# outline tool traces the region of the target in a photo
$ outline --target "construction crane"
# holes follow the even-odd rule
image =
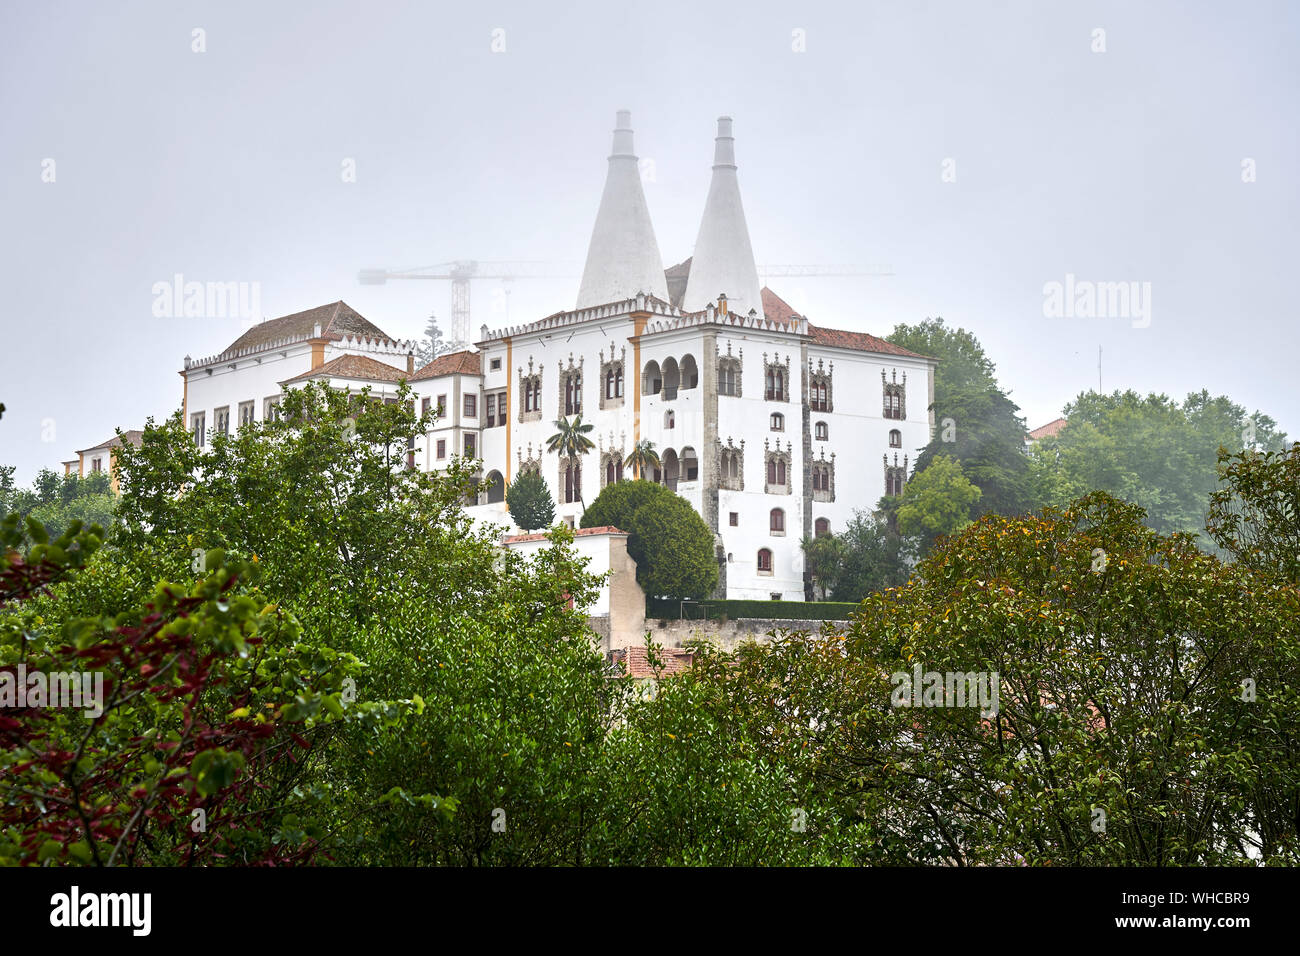
[[[391,279],[445,280],[451,282],[451,314],[450,343],[453,348],[462,348],[470,343],[471,327],[471,281],[477,279],[512,281],[519,278],[575,278],[575,264],[538,261],[520,262],[461,260],[406,270],[362,269],[358,275],[360,283],[366,285],[382,285]]]

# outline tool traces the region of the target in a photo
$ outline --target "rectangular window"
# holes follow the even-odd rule
[[[429,414],[431,402],[430,398],[426,397],[421,400],[421,416]]]
[[[729,520],[730,526],[738,526],[738,519],[739,517],[737,512],[730,512],[729,516]]]
[[[280,421],[280,410],[281,396],[273,396],[265,399],[263,420],[266,422]]]
[[[251,424],[255,419],[255,405],[254,401],[246,401],[240,403],[238,408],[239,422],[240,426]]]
[[[92,472],[100,472],[102,469],[102,458],[97,457],[92,460]]]
[[[468,458],[476,458],[476,435],[472,434],[465,434],[464,439],[464,456]]]
[[[497,371],[501,369],[502,360],[499,358],[494,358],[490,360],[490,370]]]
[[[468,394],[463,397],[463,413],[465,417],[473,418],[477,416],[477,396],[472,394]]]
[[[446,415],[447,411],[447,404],[446,400],[447,396],[444,394],[437,395],[437,414],[442,415]]]
[[[436,445],[436,458],[443,461],[446,457],[446,439],[438,439]]]
[[[225,435],[229,435],[229,426],[230,420],[229,407],[225,406],[215,410],[214,415],[214,423],[215,431]]]
[[[205,443],[205,413],[196,413],[191,416],[192,427],[192,431],[196,445],[201,448]]]
[[[486,396],[486,427],[495,427],[496,423],[496,396],[494,392]]]

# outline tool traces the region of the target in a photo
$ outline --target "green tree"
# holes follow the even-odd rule
[[[717,585],[719,573],[712,532],[689,502],[672,493],[665,497],[657,497],[644,504],[633,513],[629,522],[629,551],[638,562],[638,581],[648,595],[677,599],[700,599],[709,595]]]
[[[906,587],[867,597],[845,633],[826,632],[749,648],[715,670],[742,739],[760,739],[764,761],[791,783],[791,798],[816,809],[826,857],[862,864],[1001,865],[1250,865],[1255,861],[1294,866],[1300,859],[1294,815],[1300,777],[1294,741],[1300,738],[1300,591],[1202,553],[1183,535],[1161,536],[1144,526],[1141,509],[1096,493],[1061,509],[1017,519],[986,515],[924,560]],[[988,680],[983,706],[957,695],[957,674]],[[898,697],[920,671],[928,697]]]
[[[641,479],[661,466],[660,459],[656,451],[654,442],[647,439],[638,440],[632,450],[626,457],[624,466],[632,470],[634,478]]]
[[[907,582],[910,574],[913,543],[902,537],[891,526],[886,514],[880,511],[872,512],[856,511],[844,530],[834,538],[839,544],[840,565],[835,575],[831,595],[834,601],[860,601],[869,593],[900,586]]]
[[[112,492],[110,479],[107,473],[99,472],[82,477],[75,474],[59,475],[49,469],[42,469],[37,475],[30,489],[17,489],[13,480],[14,466],[0,466],[0,517],[16,513],[22,518],[33,517],[43,525],[52,536],[60,536],[75,520],[87,527],[96,524],[108,530],[113,527],[117,498]]]
[[[538,472],[524,471],[517,475],[506,491],[506,500],[512,519],[516,525],[528,532],[547,527],[554,523],[555,517],[554,500],[542,476]]]
[[[1046,504],[1058,506],[1094,490],[1102,490],[1143,507],[1151,528],[1165,533],[1180,532],[1195,534],[1203,529],[1211,495],[1217,487],[1220,448],[1235,451],[1247,446],[1276,451],[1284,447],[1285,438],[1271,418],[1256,412],[1253,416],[1224,396],[1212,397],[1206,391],[1190,394],[1181,404],[1164,395],[1117,391],[1109,394],[1083,393],[1065,408],[1066,425],[1058,434],[1036,443],[1031,449],[1034,495]]]
[[[682,599],[704,598],[717,585],[718,573],[712,533],[689,503],[665,487],[642,479],[607,485],[584,513],[581,524],[583,528],[612,526],[629,533],[628,553],[637,562],[637,579],[647,594]]]
[[[937,456],[928,468],[915,474],[905,485],[897,507],[898,528],[901,534],[914,537],[918,540],[920,553],[927,555],[938,538],[961,530],[970,524],[970,511],[981,496],[981,491],[964,474],[960,463],[944,456]]]
[[[431,313],[424,332],[424,337],[417,346],[416,355],[418,366],[422,367],[430,362],[435,358],[450,351],[450,345],[444,341],[436,316]]]
[[[841,539],[829,534],[812,537],[805,537],[801,544],[805,559],[805,568],[812,576],[815,592],[820,591],[823,599],[833,591],[841,572],[845,557],[845,546]]]
[[[587,435],[595,428],[591,423],[583,423],[581,413],[570,418],[562,418],[553,422],[557,430],[547,441],[547,450],[555,452],[561,459],[567,459],[571,467],[576,466],[586,454],[596,447]],[[584,504],[579,483],[579,501]]]
[[[937,358],[933,411],[936,423],[935,434],[916,459],[915,473],[924,472],[938,456],[959,461],[965,474],[982,493],[973,506],[971,518],[990,513],[1012,515],[1024,513],[1034,507],[1029,480],[1029,464],[1024,453],[1025,424],[1017,406],[1000,387],[995,376],[995,367],[976,338],[966,330],[948,328],[940,318],[913,325],[898,324],[887,341],[919,353]]]
[[[1243,451],[1231,456],[1225,449],[1219,454],[1220,487],[1211,494],[1207,530],[1212,539],[1237,562],[1262,574],[1279,576],[1283,580],[1300,585],[1300,443],[1295,443],[1285,451]]]

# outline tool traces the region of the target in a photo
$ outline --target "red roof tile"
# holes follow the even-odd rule
[[[406,371],[365,356],[350,354],[345,354],[329,361],[316,368],[295,377],[282,381],[282,385],[323,377],[331,378],[352,379],[371,382],[396,382],[409,377]]]
[[[113,448],[120,447],[125,439],[126,442],[137,448],[141,446],[143,433],[142,430],[129,430],[124,432],[120,437],[116,435],[104,442],[76,452],[76,454],[80,455],[87,451],[103,448]]]
[[[1063,418],[1059,418],[1029,432],[1028,439],[1034,441],[1057,435],[1064,428],[1067,423],[1067,419]]]
[[[607,657],[609,662],[620,666],[625,674],[637,679],[651,678],[655,676],[654,668],[650,665],[646,646],[634,646],[626,648],[611,650]],[[693,664],[694,653],[685,649],[657,647],[655,652],[660,664],[660,676],[666,677],[684,672]]]
[[[871,334],[818,327],[809,323],[808,329],[813,342],[825,346],[894,355],[921,358],[927,357],[895,345]]]
[[[769,288],[764,286],[761,291],[761,295],[764,317],[770,321],[774,321],[790,325],[791,319],[800,317],[792,307]]]
[[[446,375],[457,374],[480,375],[481,371],[480,357],[476,351],[464,350],[439,356],[415,372],[410,381],[419,381]]]
[[[341,300],[330,304],[262,322],[245,332],[222,353],[240,349],[255,348],[286,339],[306,337],[313,333],[316,325],[320,324],[322,337],[332,339],[339,339],[346,335],[359,336],[387,340],[391,338]]]

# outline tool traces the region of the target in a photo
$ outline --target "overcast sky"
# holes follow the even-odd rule
[[[894,276],[768,280],[771,287],[819,325],[887,334],[895,324],[939,316],[979,337],[1032,428],[1058,416],[1064,403],[1097,383],[1098,346],[1103,347],[1102,385],[1182,395],[1203,387],[1274,416],[1291,435],[1300,434],[1296,289],[1300,194],[1300,3],[808,2],[571,3],[223,2],[7,3],[0,7],[0,385],[0,463],[17,464],[20,483],[113,434],[180,407],[182,357],[219,353],[250,323],[235,318],[156,318],[152,287],[180,273],[189,281],[258,283],[264,318],[343,299],[394,337],[418,336],[430,311],[450,324],[447,282],[357,283],[360,267],[410,268],[460,259],[546,261],[574,277],[474,284],[474,328],[527,321],[572,307],[604,176],[615,110],[631,109],[639,155],[654,161],[646,191],[665,265],[690,255],[708,186],[716,116],[733,115],[741,186],[759,263],[888,266]],[[1150,319],[1045,316],[1044,283],[1080,280],[1150,283]],[[1243,161],[1253,160],[1255,182],[1243,182]],[[355,161],[355,182],[344,182],[344,161]]]

